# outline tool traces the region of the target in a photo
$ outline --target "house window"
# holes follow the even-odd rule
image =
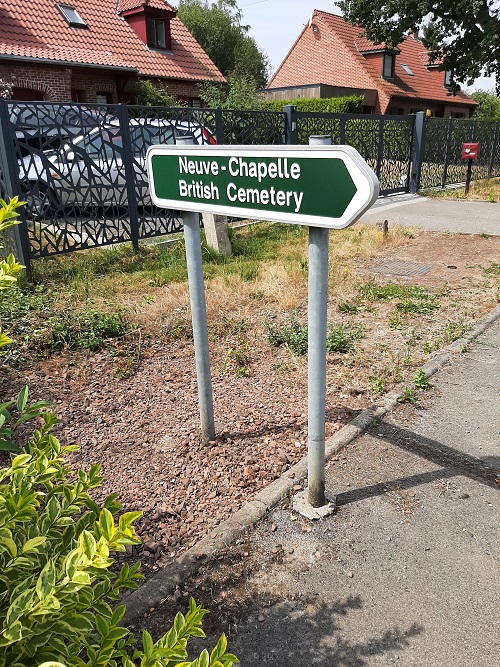
[[[395,59],[395,55],[392,53],[383,53],[382,72],[382,77],[385,79],[390,79],[394,78]]]
[[[96,103],[100,105],[103,105],[112,104],[112,94],[109,92],[97,92],[96,95]]]
[[[404,64],[401,64],[401,66],[406,73],[411,76],[415,76],[414,75],[411,69],[408,65]]]
[[[444,87],[449,88],[452,86],[452,75],[451,71],[447,70],[444,73]]]
[[[69,26],[73,27],[84,28],[88,28],[88,27],[84,20],[73,6],[62,4],[56,4],[56,7],[67,22]]]
[[[147,36],[147,42],[149,47],[165,50],[171,50],[170,28],[169,21],[164,19],[152,18],[146,18]]]
[[[81,103],[85,102],[85,91],[81,89],[71,89],[71,95],[72,101],[79,103]]]

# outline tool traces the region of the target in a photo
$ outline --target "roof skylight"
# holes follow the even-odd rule
[[[405,72],[411,76],[415,76],[414,75],[412,71],[408,65],[404,64],[401,63],[401,66]]]
[[[59,11],[71,27],[77,27],[86,28],[88,27],[85,21],[79,14],[75,7],[69,5],[63,4],[56,4],[56,6]]]

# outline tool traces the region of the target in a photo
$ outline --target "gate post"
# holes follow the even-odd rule
[[[442,180],[442,187],[444,188],[446,184],[447,180],[447,176],[448,166],[450,156],[451,140],[452,135],[453,119],[454,118],[450,117],[448,122],[448,126],[446,144],[443,175]]]
[[[131,239],[134,251],[138,253],[139,245],[139,226],[138,205],[135,187],[135,172],[130,131],[130,122],[126,104],[121,103],[117,105],[118,117],[122,136],[123,148],[123,160],[125,167],[125,174],[131,234]]]
[[[284,144],[294,145],[299,143],[298,136],[296,109],[296,106],[292,105],[286,105],[283,107],[284,119]]]
[[[415,114],[415,121],[414,138],[410,187],[410,193],[417,193],[420,186],[420,180],[424,149],[425,131],[425,112],[421,111]]]
[[[493,140],[491,146],[492,146],[491,151],[491,156],[489,161],[488,170],[488,178],[489,180],[492,176],[497,142],[498,137],[497,136],[499,123],[495,122],[494,129]]]
[[[217,108],[215,114],[215,128],[216,140],[217,144],[225,144],[225,132],[224,125],[223,112],[221,108]]]
[[[0,193],[4,199],[17,195],[22,201],[22,196],[16,155],[14,149],[15,136],[12,130],[12,125],[9,120],[7,100],[0,99],[0,169],[3,173],[5,184],[5,193]],[[20,210],[21,224],[15,225],[5,233],[7,249],[15,255],[20,264],[24,265],[27,277],[31,277],[30,258],[30,246],[27,228],[26,212],[24,206]]]

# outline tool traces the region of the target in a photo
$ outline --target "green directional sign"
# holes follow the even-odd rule
[[[150,146],[147,156],[148,175],[153,202],[158,206],[176,209],[224,214],[234,216],[321,227],[342,228],[352,224],[378,197],[379,185],[375,175],[355,149],[345,146],[270,146],[248,147],[214,146]]]

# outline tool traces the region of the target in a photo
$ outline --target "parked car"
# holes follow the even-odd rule
[[[36,218],[54,217],[68,207],[74,207],[80,210],[100,208],[115,205],[127,208],[128,200],[122,131],[117,121],[101,127],[97,127],[65,143],[57,149],[30,154],[20,161],[20,178],[22,185],[22,195],[27,203],[27,210],[30,216]],[[146,170],[145,157],[148,146],[158,144],[174,144],[178,136],[194,135],[197,143],[206,143],[205,136],[212,136],[206,128],[192,123],[175,123],[166,120],[148,119],[133,119],[129,124],[134,170],[134,186],[139,205],[151,206]]]
[[[11,106],[9,117],[10,121],[15,127],[16,146],[22,157],[29,154],[34,150],[56,150],[69,139],[80,135],[105,123],[113,122],[113,116],[99,111],[75,105],[66,105],[45,103],[38,105],[20,103]]]

